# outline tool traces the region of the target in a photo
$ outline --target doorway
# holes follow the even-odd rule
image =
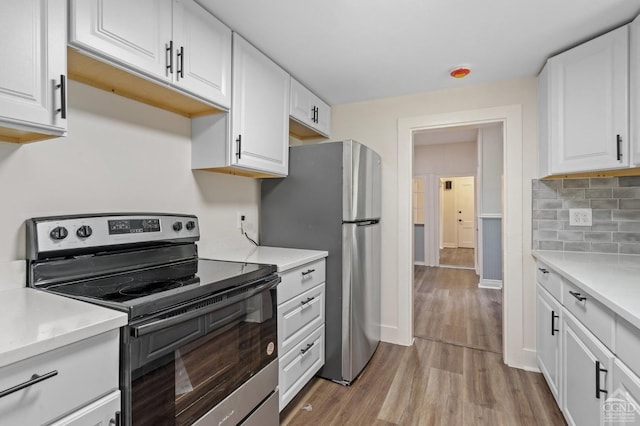
[[[439,178],[439,190],[440,204],[439,217],[440,231],[438,264],[442,267],[447,267],[469,269],[474,269],[475,265],[476,239],[475,176],[448,176]]]
[[[413,173],[413,136],[415,132],[424,129],[450,127],[473,124],[502,123],[504,136],[502,145],[504,154],[502,161],[504,196],[501,204],[502,232],[500,239],[502,243],[501,257],[504,267],[503,305],[503,353],[505,364],[517,367],[535,365],[535,353],[523,346],[523,334],[524,316],[522,310],[508,308],[522,306],[524,301],[522,279],[523,273],[522,250],[523,243],[522,228],[523,181],[521,161],[523,152],[522,113],[522,105],[507,105],[481,109],[415,117],[402,118],[398,120],[398,231],[398,286],[399,292],[398,341],[411,345],[413,337],[413,280],[411,216],[412,205],[411,194],[411,181]]]

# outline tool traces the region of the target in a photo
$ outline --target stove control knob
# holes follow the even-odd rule
[[[68,233],[67,229],[64,227],[59,226],[54,228],[54,229],[50,231],[50,238],[54,240],[62,240],[67,237]]]
[[[174,231],[178,232],[179,231],[182,229],[182,222],[175,222],[173,225],[173,227]]]
[[[92,229],[90,226],[86,225],[82,225],[77,229],[76,234],[79,238],[87,238],[91,236],[92,234]]]
[[[186,224],[186,229],[190,231],[194,229],[195,227],[195,222],[193,221],[188,221]]]

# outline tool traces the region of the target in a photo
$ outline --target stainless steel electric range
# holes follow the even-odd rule
[[[196,242],[201,234],[196,216],[152,213],[123,213],[43,217],[26,220],[28,286],[126,312],[129,317],[128,325],[121,329],[120,386],[122,394],[122,423],[128,425],[255,424],[278,425],[276,289],[279,280],[275,266],[202,259],[198,257]]]

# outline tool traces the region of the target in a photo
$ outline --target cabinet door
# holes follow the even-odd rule
[[[121,406],[120,391],[117,390],[104,397],[94,402],[50,425],[51,426],[82,426],[86,425],[99,426],[109,426],[122,424],[118,418],[121,412]]]
[[[632,166],[640,166],[640,15],[630,25],[630,109],[631,145],[630,149],[631,155],[630,161]]]
[[[132,67],[137,71],[160,79],[171,80],[171,53],[168,49],[176,46],[171,44],[172,30],[172,0],[138,0],[134,1],[124,0],[71,0],[69,43],[80,47],[112,61]],[[175,73],[175,62],[173,68]]]
[[[601,425],[605,402],[609,394],[613,393],[611,373],[613,365],[613,354],[605,347],[567,311],[563,309],[562,316],[562,354],[563,358],[562,371],[562,410],[569,425]]]
[[[0,57],[1,68],[0,77],[0,125],[19,129],[25,131],[29,130],[46,132],[45,128],[58,128],[52,134],[62,135],[66,127],[66,119],[62,117],[62,100],[66,98],[65,85],[61,83],[61,79],[66,77],[66,2],[62,0],[26,0],[22,1],[0,1],[0,36],[3,41]],[[21,135],[19,131],[14,137],[19,138]],[[0,134],[6,133],[0,128]]]
[[[537,362],[559,406],[562,406],[560,399],[560,368],[561,364],[560,353],[560,325],[561,305],[547,292],[539,284],[537,290],[536,313],[537,314],[536,333]]]
[[[324,102],[292,77],[291,82],[291,103],[290,114],[292,118],[301,123],[325,136],[329,137],[330,123],[330,106]]]
[[[604,413],[606,424],[619,425],[640,425],[640,378],[623,363],[617,358],[614,363],[612,392]]]
[[[629,166],[628,149],[628,26],[624,26],[558,55],[548,60],[550,90],[549,95],[551,174],[621,168]]]
[[[231,100],[230,92],[231,62],[231,30],[193,0],[182,0],[174,2],[174,19],[173,36],[175,53],[174,60],[176,65],[175,82],[179,87],[197,96],[226,108],[230,108]]]
[[[285,176],[288,171],[288,130],[290,77],[284,70],[234,32],[233,37],[233,81],[232,104],[232,144],[230,164],[249,169]]]

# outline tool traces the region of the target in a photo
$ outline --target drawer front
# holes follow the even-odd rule
[[[570,312],[604,344],[608,348],[613,351],[613,339],[615,323],[615,316],[611,311],[587,293],[580,289],[572,283],[565,280],[563,284],[562,303],[566,309]]]
[[[119,330],[109,332],[12,364],[0,369],[0,390],[5,390],[29,380],[33,374],[43,375],[50,372],[57,371],[56,375],[6,396],[0,399],[0,424],[17,425],[28,425],[45,424],[60,418],[113,391],[118,389],[119,369]]]
[[[322,325],[314,331],[282,357],[279,359],[279,369],[280,411],[282,411],[285,407],[324,364],[325,346],[324,325]]]
[[[285,354],[305,338],[307,337],[310,332],[325,322],[325,286],[322,284],[278,306],[278,331],[279,353]]]
[[[325,282],[325,259],[321,259],[285,272],[280,275],[282,280],[278,287],[278,304],[282,303],[316,286],[321,283]]]
[[[636,375],[640,376],[640,330],[625,320],[617,316],[615,328],[615,339],[616,353],[617,357],[627,365]]]
[[[538,262],[537,265],[537,271],[536,269],[538,283],[550,293],[560,302],[562,293],[562,286],[563,280],[560,275],[555,272],[549,268],[542,262]]]

